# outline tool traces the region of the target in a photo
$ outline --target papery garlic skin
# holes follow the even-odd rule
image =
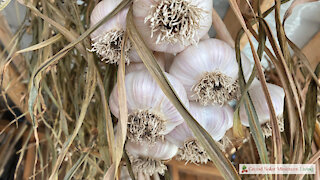
[[[268,123],[267,122],[271,120],[270,119],[270,115],[268,105],[262,88],[261,84],[259,80],[255,79],[252,83],[248,91],[254,106],[259,119],[260,124]],[[282,114],[283,116],[284,103],[284,99],[285,95],[284,90],[280,87],[276,85],[268,83],[267,82],[267,87],[269,91],[274,109],[277,117],[278,117],[279,122],[281,125]],[[240,107],[240,115],[241,123],[245,126],[249,127],[249,122],[247,114],[243,103]],[[282,128],[280,126],[280,132],[282,130],[283,132],[283,127]],[[283,123],[282,121],[282,127]]]
[[[209,39],[202,41],[196,46],[190,46],[175,57],[173,64],[171,66],[169,73],[176,77],[181,82],[182,82],[187,92],[189,100],[194,100],[199,101],[202,105],[215,104],[222,105],[236,97],[238,92],[238,86],[236,81],[238,77],[238,66],[235,55],[234,49],[224,42],[217,39]]]
[[[138,71],[132,72],[126,75],[125,80],[127,103],[129,116],[128,121],[128,137],[131,141],[140,142],[144,140],[151,142],[154,142],[160,139],[163,139],[163,135],[168,133],[184,121],[180,114],[169,100],[164,94],[151,75],[145,70],[143,71]],[[179,96],[182,103],[187,107],[189,106],[185,90],[182,84],[174,77],[166,73],[168,79]],[[111,94],[109,102],[111,111],[115,117],[119,117],[118,97],[117,86],[115,86]]]
[[[126,17],[129,7],[126,7],[118,13],[108,21],[100,26],[98,29],[93,32],[90,36],[93,42],[91,52],[95,52],[101,57],[101,61],[112,64],[120,62],[121,53],[121,49],[124,38],[126,27]],[[117,7],[121,1],[119,0],[104,0],[99,2],[93,10],[90,19],[91,23],[91,27],[97,23],[110,13],[111,13],[113,9]],[[132,46],[129,38],[126,42],[124,49],[125,53],[124,52],[125,59],[128,65],[132,61],[137,62],[141,61],[136,55],[136,51],[132,50]]]
[[[182,52],[189,44],[197,44],[200,38],[206,34],[211,26],[212,19],[211,15],[213,4],[212,0],[134,0],[133,5],[133,10],[134,22],[142,37],[150,49],[161,52],[174,53]]]
[[[221,106],[216,105],[202,106],[198,103],[194,102],[190,102],[190,106],[189,111],[197,121],[212,137],[216,141],[221,140],[230,126],[230,123],[233,119],[233,111],[231,107],[227,105],[221,107]],[[180,125],[175,128],[175,129],[165,136],[166,139],[176,145],[180,148],[177,159],[189,161],[193,163],[207,163],[209,157],[199,143],[195,138],[192,132],[189,128],[185,122]]]
[[[162,160],[168,160],[175,156],[178,150],[177,146],[167,141],[158,141],[153,144],[149,144],[148,142],[143,141],[140,143],[136,143],[129,141],[126,144],[126,149],[130,158],[132,165],[134,173],[142,173],[150,176],[156,173],[162,174],[162,176],[167,168],[163,163]]]

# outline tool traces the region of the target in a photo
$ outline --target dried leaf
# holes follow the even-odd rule
[[[1,0],[0,5],[0,11],[4,9],[11,1],[12,0]]]
[[[72,167],[66,174],[64,178],[64,180],[69,180],[73,177],[76,172],[80,167],[84,161],[90,153],[90,151],[87,152],[81,155],[79,159],[77,161]]]
[[[277,125],[277,119],[274,108],[273,107],[270,95],[266,84],[266,80],[263,72],[259,57],[254,49],[254,47],[250,37],[251,37],[251,33],[249,31],[241,14],[241,12],[235,0],[229,0],[230,6],[231,6],[247,36],[248,37],[251,49],[255,63],[262,87],[268,106],[270,112],[272,131],[273,136],[272,137],[274,150],[273,152],[273,156],[275,160],[275,163],[282,163],[282,146],[280,133],[279,129]],[[266,155],[260,154],[260,158],[262,158]],[[255,137],[258,141],[260,137]],[[259,152],[263,153],[263,151]]]
[[[317,110],[318,90],[317,84],[318,80],[311,80],[306,97],[305,112],[304,111],[305,122],[304,127],[306,135],[305,134],[306,142],[305,160],[308,158],[311,152],[312,143],[316,124],[317,116]],[[318,65],[315,72],[320,78],[320,64],[318,64]]]
[[[130,176],[132,180],[136,180],[133,172],[132,167],[128,154],[127,155],[126,151],[124,151],[123,155],[126,162],[126,166]]]
[[[54,36],[49,39],[37,44],[21,50],[17,51],[16,54],[23,53],[31,51],[37,50],[52,44],[58,41],[62,38],[62,35],[60,34],[58,34]]]
[[[114,180],[115,179],[116,167],[114,163],[113,163],[108,170],[103,179],[104,180]]]
[[[121,60],[118,67],[117,80],[119,108],[119,119],[117,127],[116,138],[114,163],[115,167],[115,173],[117,173],[118,167],[120,162],[123,155],[123,151],[125,142],[126,140],[127,130],[128,112],[126,95],[125,80],[125,65],[124,52],[125,44],[127,39],[127,35],[125,35],[123,43],[121,49]]]

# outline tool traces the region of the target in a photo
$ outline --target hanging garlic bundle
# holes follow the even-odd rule
[[[128,153],[132,166],[132,168],[135,174],[144,174],[148,176],[158,173],[163,175],[166,169],[167,169],[166,165],[164,165],[163,161],[168,160],[175,156],[178,150],[177,146],[167,141],[158,141],[153,144],[150,144],[146,142],[136,143],[128,141],[126,144],[126,149]]]
[[[270,115],[268,105],[261,85],[259,81],[260,80],[255,79],[252,83],[248,91],[259,119],[260,124],[266,124],[263,128],[263,132],[265,137],[268,137],[272,135],[271,127],[269,123],[270,119]],[[267,83],[267,85],[271,98],[274,109],[277,116],[278,123],[280,131],[281,132],[283,132],[284,128],[284,124],[282,114],[283,116],[284,100],[285,94],[283,89],[282,88],[278,86],[273,84]],[[243,125],[249,127],[249,122],[247,114],[243,103],[240,107],[240,118]]]
[[[233,121],[233,111],[231,107],[227,105],[221,107],[217,105],[202,106],[195,102],[190,102],[190,106],[189,111],[198,122],[212,137],[216,142],[222,139],[230,125],[230,122]],[[195,138],[192,132],[188,127],[185,122],[175,128],[175,129],[165,136],[166,139],[179,147],[178,155],[177,159],[182,160],[186,160],[187,162],[198,163],[206,163],[209,159],[207,154]]]
[[[121,11],[104,24],[102,25],[90,35],[93,42],[91,52],[95,52],[101,57],[101,61],[104,61],[111,64],[118,63],[120,59],[121,55],[121,48],[124,38],[125,31],[126,27],[126,17],[129,7],[126,7]],[[99,2],[93,10],[90,18],[91,22],[91,27],[97,23],[111,12],[122,0],[104,0]],[[124,50],[125,59],[127,64],[131,61],[137,62],[141,61],[139,57],[136,52],[132,50],[132,46],[128,38]]]
[[[216,39],[209,39],[201,41],[197,46],[190,46],[185,50],[176,56],[172,65],[171,66],[169,73],[176,77],[181,82],[182,82],[187,92],[189,99],[199,101],[202,105],[215,104],[222,105],[231,100],[237,97],[238,89],[238,85],[236,81],[238,77],[238,65],[236,61],[234,50],[224,42]]]
[[[149,48],[155,51],[170,53],[177,53],[183,51],[189,44],[197,44],[199,40],[203,36],[208,32],[212,22],[211,14],[213,5],[211,0],[134,0],[133,5],[133,15],[135,24],[142,37]]]
[[[128,111],[129,115],[128,120],[128,137],[131,141],[138,142],[144,141],[153,142],[164,138],[163,136],[173,130],[177,125],[181,124],[184,120],[170,101],[164,94],[151,75],[145,70],[141,71],[135,71],[126,75],[125,80],[126,91]],[[184,87],[176,78],[166,73],[168,79],[179,96],[180,99],[188,108],[189,104]],[[118,101],[117,86],[115,86],[111,94],[109,102],[111,111],[115,117],[119,118],[119,108]]]

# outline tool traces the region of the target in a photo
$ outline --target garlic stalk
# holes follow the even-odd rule
[[[254,106],[259,119],[260,124],[265,124],[262,129],[265,136],[265,137],[269,137],[272,133],[270,124],[269,123],[270,119],[270,115],[268,105],[261,85],[259,81],[260,80],[255,79],[252,83],[248,91]],[[267,82],[267,87],[269,91],[274,109],[275,110],[278,121],[280,132],[283,132],[284,128],[284,124],[282,114],[283,116],[284,103],[284,99],[285,95],[284,90],[280,87],[276,85],[268,83]],[[240,107],[240,118],[243,125],[249,127],[249,122],[247,114],[243,103]]]
[[[238,65],[236,59],[234,50],[224,42],[216,39],[208,39],[202,41],[196,46],[190,46],[185,50],[176,56],[172,65],[171,66],[169,73],[176,77],[181,82],[182,82],[187,92],[189,100],[194,100],[199,101],[202,105],[215,104],[222,105],[231,100],[237,98],[238,90],[238,85],[237,81],[238,75]]]
[[[230,121],[233,121],[233,111],[231,107],[227,105],[221,107],[217,105],[202,106],[195,102],[190,102],[190,106],[189,111],[198,122],[212,137],[216,142],[222,139],[230,125]],[[188,127],[185,122],[180,125],[175,128],[175,129],[165,136],[166,139],[179,147],[177,159],[182,160],[186,160],[187,162],[198,163],[207,163],[209,157],[205,151],[200,145],[198,141],[195,138],[192,132]]]
[[[135,71],[126,75],[125,81],[128,111],[129,115],[128,120],[128,137],[131,141],[138,142],[144,141],[153,142],[164,138],[163,136],[173,130],[177,125],[181,124],[184,120],[174,106],[164,94],[151,75],[145,70],[140,71]],[[166,73],[168,79],[179,96],[180,100],[187,108],[189,104],[185,90],[183,86],[176,78]],[[119,111],[117,87],[116,84],[111,94],[109,102],[111,111],[115,117],[119,118]]]
[[[199,40],[203,36],[208,32],[212,21],[211,14],[213,5],[211,0],[134,0],[133,5],[133,15],[135,24],[142,37],[150,49],[157,51],[171,53],[177,53],[183,51],[189,44],[197,44]]]
[[[163,160],[168,160],[175,156],[178,150],[177,146],[167,141],[158,141],[153,144],[150,144],[144,141],[139,143],[136,143],[129,141],[126,144],[126,149],[128,153],[132,166],[132,168],[135,174],[137,174],[141,173],[150,176],[156,173],[162,174],[162,176],[167,168],[165,164],[164,166]]]
[[[101,26],[91,34],[91,38],[93,42],[91,52],[95,52],[101,57],[101,61],[105,61],[107,63],[114,64],[114,63],[118,64],[121,56],[121,48],[124,37],[126,26],[126,17],[129,7],[127,7],[118,13],[107,22]],[[121,1],[119,0],[104,0],[99,2],[93,10],[90,17],[91,25],[92,26],[97,23],[111,12]],[[132,50],[132,46],[130,40],[128,39],[125,46],[124,51],[125,60],[129,65],[130,60],[136,62],[142,61],[138,57],[137,59],[136,53]]]

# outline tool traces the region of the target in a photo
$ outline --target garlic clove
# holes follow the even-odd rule
[[[185,121],[183,123],[174,128],[171,132],[166,135],[165,134],[165,139],[166,139],[170,142],[178,146],[179,147],[183,147],[184,142],[188,139],[194,139],[194,136],[192,132],[189,128]]]
[[[262,87],[259,80],[255,79],[252,83],[250,88],[249,89],[249,93],[254,106],[259,119],[260,124],[264,124],[270,120],[270,115],[269,110],[265,96],[263,92]],[[285,94],[283,89],[282,88],[278,86],[273,84],[267,83],[267,85],[271,98],[273,106],[275,110],[276,114],[280,119],[282,115],[284,107],[284,100]],[[249,127],[249,123],[246,111],[243,103],[240,107],[240,118],[243,125]]]
[[[212,19],[211,14],[213,5],[211,0],[161,0],[157,1],[151,0],[134,0],[133,5],[133,13],[135,25],[149,48],[155,51],[171,53],[177,53],[182,51],[186,47],[191,44],[197,44],[200,38],[206,34],[211,26]]]
[[[224,107],[227,115],[229,117],[225,119],[228,119],[227,124],[227,130],[228,130],[233,127],[233,118],[234,112],[233,108],[229,105],[225,105]]]
[[[126,74],[125,81],[129,117],[128,124],[128,138],[134,141],[139,142],[143,140],[147,140],[154,143],[157,139],[162,139],[164,135],[168,133],[184,121],[182,117],[162,91],[153,78],[146,70],[142,71],[137,71]],[[189,106],[185,90],[182,84],[172,76],[166,73],[168,79],[179,96],[182,103],[187,107]],[[117,86],[115,86],[111,94],[109,101],[111,113],[118,118],[119,114]]]
[[[236,97],[237,90],[236,85],[236,81],[238,77],[238,66],[235,55],[234,50],[223,41],[211,38],[200,42],[197,46],[190,46],[185,50],[176,56],[173,63],[170,68],[169,73],[176,77],[181,82],[182,82],[187,92],[189,100],[194,100],[199,101],[202,105],[215,104],[223,105],[230,100]]]
[[[140,143],[133,143],[135,142],[128,141],[126,144],[126,149],[128,153],[132,166],[132,168],[135,174],[137,174],[142,173],[148,176],[150,176],[156,173],[162,174],[162,176],[167,168],[163,163],[163,160],[168,160],[175,156],[178,150],[178,147],[171,143],[167,141],[158,141],[154,144],[150,144],[144,141]]]

